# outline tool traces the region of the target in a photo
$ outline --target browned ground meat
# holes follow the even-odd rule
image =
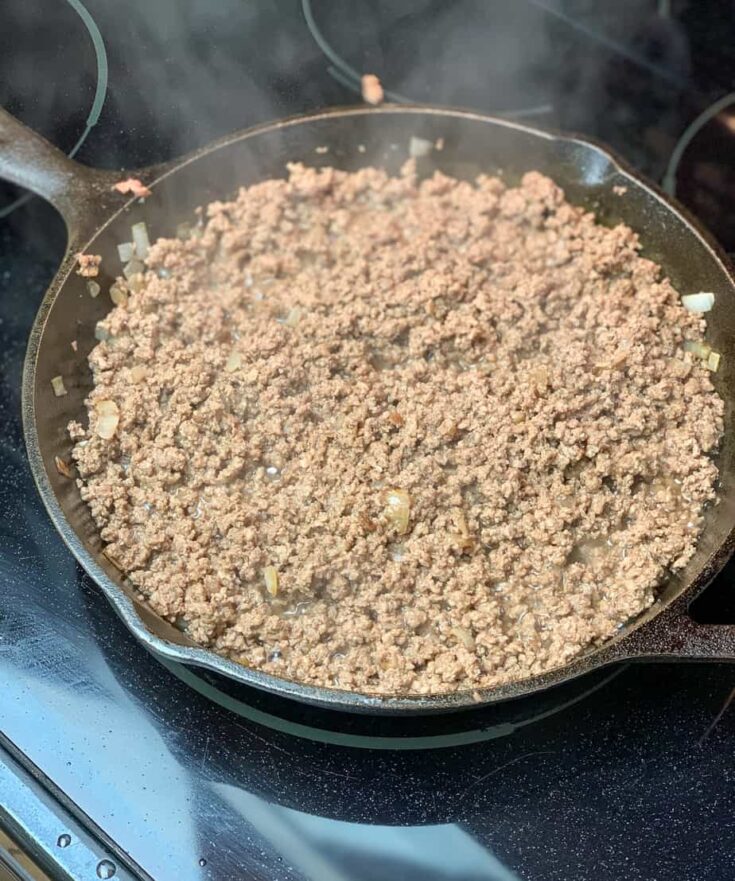
[[[101,261],[101,256],[81,253],[76,253],[76,258],[78,266],[77,271],[78,275],[89,278],[95,278],[99,273],[99,269]]]
[[[397,179],[370,168],[352,174],[293,166],[288,180],[271,180],[241,191],[233,202],[210,204],[190,239],[159,239],[128,296],[101,324],[103,340],[89,356],[97,384],[89,398],[90,426],[70,425],[80,487],[112,556],[159,614],[185,628],[194,640],[240,662],[306,682],[370,692],[444,692],[505,683],[561,665],[649,606],[666,571],[681,567],[692,554],[718,471],[711,457],[721,437],[723,405],[704,366],[682,344],[702,337],[704,320],[686,311],[657,265],[639,256],[637,235],[623,225],[608,230],[566,200],[552,181],[532,171],[511,189],[490,176],[469,184],[438,174],[418,183],[411,163]]]
[[[361,93],[363,98],[368,104],[377,105],[383,102],[384,96],[383,88],[379,78],[373,74],[364,74],[361,79]]]
[[[113,185],[113,189],[122,194],[130,194],[140,198],[148,198],[151,194],[151,190],[146,186],[137,178],[128,178],[118,182]]]

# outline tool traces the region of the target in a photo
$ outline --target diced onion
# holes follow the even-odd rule
[[[58,375],[51,379],[51,383],[55,396],[59,397],[67,394],[67,390],[65,387],[64,382],[62,376]]]
[[[301,317],[302,311],[297,307],[293,307],[289,312],[284,321],[284,324],[292,328],[296,327]]]
[[[144,261],[147,256],[150,244],[147,228],[145,222],[140,222],[133,225],[131,229],[136,254],[139,259]]]
[[[713,372],[717,371],[720,363],[721,357],[720,352],[712,351],[707,358],[706,365],[709,370]]]
[[[141,272],[136,274],[132,275],[128,282],[128,286],[131,292],[137,292],[143,289],[144,285],[144,276]]]
[[[396,562],[400,562],[404,560],[405,554],[405,549],[403,545],[399,543],[395,543],[389,551],[389,555],[392,560]]]
[[[101,289],[99,283],[93,280],[87,280],[87,288],[89,293],[92,298],[96,298],[99,294]]]
[[[433,148],[432,142],[425,139],[412,136],[409,142],[409,153],[412,158],[417,158],[424,157],[430,154]]]
[[[145,271],[145,266],[139,259],[133,259],[123,267],[123,273],[126,279],[130,280],[132,276],[140,274]]]
[[[101,322],[98,322],[95,327],[94,335],[96,339],[101,342],[109,340],[111,337],[111,335]]]
[[[279,586],[279,578],[277,569],[274,566],[270,565],[265,567],[263,571],[265,586],[268,593],[271,597],[275,597],[277,595]]]
[[[386,516],[389,521],[396,529],[399,535],[406,534],[409,528],[410,508],[410,496],[405,490],[397,489],[390,489],[385,493],[386,512]]]
[[[229,355],[225,365],[225,369],[229,372],[234,372],[242,366],[242,357],[240,353],[236,351],[232,351]]]
[[[128,263],[135,255],[135,246],[133,242],[125,242],[117,245],[118,252],[120,261],[123,263]]]
[[[116,403],[111,400],[102,400],[95,403],[95,410],[97,418],[96,429],[97,435],[104,439],[111,439],[114,435],[117,429],[119,422],[119,409]]]
[[[706,360],[709,356],[711,352],[711,347],[702,341],[698,340],[685,340],[683,345],[684,351],[690,352],[699,358]]]
[[[143,365],[134,365],[130,371],[130,376],[131,380],[134,384],[138,384],[146,378],[147,374],[147,368]]]
[[[681,301],[683,306],[689,311],[697,313],[705,313],[711,310],[715,301],[715,294],[707,292],[698,293],[682,296]]]
[[[128,299],[128,293],[121,285],[116,282],[110,287],[109,295],[114,305],[124,305]]]

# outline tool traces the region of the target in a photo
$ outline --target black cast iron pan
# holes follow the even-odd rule
[[[690,217],[606,150],[581,138],[554,135],[519,124],[470,112],[429,107],[386,106],[335,110],[269,124],[231,135],[175,162],[134,172],[154,191],[144,204],[111,191],[123,174],[81,167],[0,109],[0,177],[30,189],[53,204],[68,225],[67,254],[42,303],[30,337],[23,379],[23,419],[30,463],[45,506],[65,542],[106,595],[131,632],[153,653],[189,666],[202,667],[251,686],[310,703],[353,711],[435,713],[526,695],[621,659],[735,659],[735,626],[697,625],[687,614],[688,605],[722,567],[735,544],[735,282],[721,252]],[[471,178],[481,172],[502,172],[510,182],[532,168],[548,174],[564,188],[569,199],[594,211],[603,222],[624,221],[640,233],[645,254],[660,263],[680,292],[713,291],[717,302],[709,317],[709,341],[723,356],[715,381],[727,404],[725,441],[720,455],[721,478],[720,503],[709,510],[705,533],[689,566],[663,586],[657,603],[606,644],[545,675],[474,693],[379,696],[316,687],[275,677],[231,662],[192,644],[184,634],[157,616],[102,554],[97,530],[73,482],[56,472],[54,456],[68,457],[70,446],[65,427],[71,418],[82,418],[84,399],[92,384],[86,356],[95,344],[94,326],[113,305],[105,293],[119,265],[116,244],[129,239],[130,224],[144,219],[152,237],[174,234],[177,224],[190,218],[195,207],[232,194],[238,186],[284,175],[287,161],[352,169],[377,164],[395,173],[407,157],[410,136],[444,141],[444,149],[420,161],[426,173],[437,167],[458,177]],[[83,279],[76,275],[73,255],[79,251],[102,254],[101,295],[92,300]],[[55,397],[50,379],[61,374],[69,394]],[[624,195],[615,194],[612,187],[627,187]],[[328,154],[314,152],[317,146],[328,146]]]

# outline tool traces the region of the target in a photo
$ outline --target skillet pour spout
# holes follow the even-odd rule
[[[69,237],[67,253],[42,302],[29,340],[23,378],[23,422],[30,464],[45,507],[69,549],[102,590],[133,635],[154,655],[192,667],[204,668],[235,681],[299,701],[354,712],[387,713],[425,713],[458,710],[530,694],[614,662],[630,659],[735,660],[735,626],[696,624],[687,614],[688,605],[724,565],[735,545],[735,280],[722,251],[684,210],[605,149],[581,137],[559,135],[470,111],[424,106],[383,106],[376,108],[345,108],[279,121],[230,135],[181,159],[132,173],[153,190],[145,203],[113,192],[113,183],[130,173],[101,171],[80,166],[0,109],[0,177],[30,189],[53,204],[65,220]],[[103,554],[97,529],[74,484],[56,472],[55,457],[67,458],[71,444],[63,427],[84,413],[84,399],[93,385],[86,358],[95,344],[94,327],[112,306],[107,297],[89,298],[85,280],[74,273],[74,255],[80,251],[102,255],[101,285],[113,281],[105,266],[117,266],[116,244],[127,239],[131,224],[144,220],[154,236],[173,235],[179,222],[189,219],[197,206],[232,195],[233,188],[284,175],[287,162],[333,166],[350,171],[376,164],[395,174],[407,157],[410,138],[444,141],[444,150],[422,159],[422,173],[438,168],[463,180],[500,172],[511,182],[532,168],[555,179],[570,201],[593,211],[603,223],[625,222],[640,234],[644,254],[659,262],[679,291],[714,291],[716,299],[708,329],[708,340],[723,357],[715,382],[726,404],[726,435],[719,456],[721,479],[718,503],[707,510],[705,532],[689,565],[663,585],[656,603],[638,618],[622,627],[616,637],[561,667],[543,675],[472,693],[380,696],[318,687],[273,676],[235,663],[193,644],[184,634],[156,615]],[[55,398],[50,379],[62,374],[68,394]],[[325,156],[314,151],[325,144],[330,150]],[[68,343],[77,339],[76,352]]]

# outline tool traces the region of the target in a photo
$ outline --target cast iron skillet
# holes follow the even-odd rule
[[[529,694],[615,661],[634,658],[735,659],[735,626],[703,626],[687,616],[688,605],[725,563],[735,545],[735,450],[733,420],[735,390],[735,282],[721,252],[690,217],[606,150],[579,138],[557,136],[519,124],[470,112],[429,107],[386,106],[335,110],[269,124],[232,135],[172,163],[135,172],[154,192],[144,204],[113,192],[110,186],[124,174],[81,167],[0,109],[0,177],[30,189],[53,204],[66,222],[69,240],[66,256],[42,303],[30,336],[23,378],[23,422],[31,467],[44,503],[59,532],[79,562],[97,582],[132,633],[153,653],[186,665],[205,668],[248,685],[317,705],[366,712],[434,712],[458,709]],[[461,178],[501,171],[510,182],[531,168],[548,174],[564,188],[570,201],[589,207],[606,223],[624,221],[640,233],[645,254],[661,263],[676,287],[682,292],[714,291],[717,302],[709,317],[708,339],[723,356],[715,381],[726,402],[727,431],[720,459],[722,482],[719,504],[708,512],[706,529],[691,564],[665,584],[656,604],[604,645],[545,675],[474,693],[378,696],[317,687],[275,677],[231,662],[192,644],[186,636],[156,615],[102,554],[95,526],[73,482],[56,472],[54,456],[68,457],[70,446],[65,427],[71,418],[82,419],[84,399],[92,384],[86,358],[94,344],[94,325],[112,306],[106,290],[120,267],[115,244],[128,240],[131,223],[145,219],[152,237],[173,234],[178,223],[191,218],[194,207],[232,194],[236,187],[283,175],[287,161],[352,169],[375,163],[395,172],[405,160],[411,136],[444,141],[444,149],[420,160],[420,173],[437,167]],[[73,256],[78,250],[102,255],[101,296],[91,299],[84,280],[75,274]],[[51,378],[61,373],[69,394],[58,398],[52,393]],[[317,146],[328,146],[328,154],[314,152]],[[613,187],[627,187],[625,194],[614,193]]]

